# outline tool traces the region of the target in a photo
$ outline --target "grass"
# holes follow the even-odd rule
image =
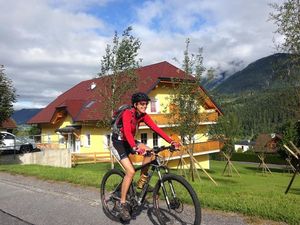
[[[290,181],[292,174],[285,173],[281,170],[272,169],[273,175],[263,176],[259,170],[253,165],[234,163],[241,176],[239,177],[233,173],[233,177],[221,176],[226,162],[211,161],[211,170],[209,170],[210,175],[217,181],[218,186],[216,186],[201,172],[201,180],[196,179],[196,181],[191,183],[198,195],[201,201],[202,207],[242,213],[246,215],[277,221],[282,221],[293,225],[300,224],[300,182],[299,175],[295,178],[294,182],[288,194],[284,194],[285,189]],[[0,171],[39,177],[39,178],[49,180],[65,181],[86,186],[98,187],[104,174],[110,169],[110,164],[99,163],[101,164],[93,164],[79,165],[74,168],[59,168],[46,166],[30,165],[0,165]]]

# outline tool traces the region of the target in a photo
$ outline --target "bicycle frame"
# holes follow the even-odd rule
[[[150,162],[140,166],[136,167],[135,170],[136,171],[142,170],[144,168],[150,165],[151,167],[150,173],[149,171],[148,173],[148,177],[146,182],[138,198],[136,199],[138,206],[141,206],[144,202],[145,198],[147,194],[147,190],[152,177],[154,172],[156,171],[159,177],[158,182],[161,182],[161,185],[166,202],[169,209],[170,209],[170,202],[167,195],[165,186],[164,185],[161,181],[162,181],[162,175],[160,170],[163,169],[165,170],[165,174],[168,174],[169,172],[168,167],[165,166],[161,164],[160,163],[157,152],[156,154],[155,152],[155,158],[151,161]],[[169,182],[170,188],[174,197],[176,197],[176,195],[175,191],[171,182]],[[134,192],[134,196],[137,197],[137,194],[135,189],[133,186],[133,184],[131,184],[133,192]]]

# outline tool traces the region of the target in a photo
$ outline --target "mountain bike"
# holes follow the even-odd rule
[[[152,161],[142,166],[138,166],[135,170],[138,171],[149,165],[151,168],[148,173],[148,178],[141,192],[137,190],[133,181],[127,194],[126,201],[132,216],[141,211],[146,201],[147,191],[149,184],[154,173],[156,172],[158,176],[158,181],[157,181],[152,194],[153,200],[153,206],[154,212],[160,224],[164,225],[181,224],[190,224],[199,225],[201,222],[201,205],[196,193],[190,184],[181,176],[175,174],[169,173],[169,169],[164,164],[164,160],[160,157],[158,153],[165,150],[172,152],[177,150],[172,146],[162,146],[160,147],[153,148],[152,153],[154,156]],[[100,190],[102,204],[104,213],[111,219],[115,221],[120,221],[120,217],[117,208],[121,195],[121,186],[124,175],[124,172],[118,169],[112,169],[105,174],[102,180]]]

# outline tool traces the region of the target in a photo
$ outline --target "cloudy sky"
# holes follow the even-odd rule
[[[203,47],[204,63],[206,67],[213,67],[219,72],[225,71],[230,72],[239,70],[256,59],[275,53],[273,41],[275,27],[272,22],[267,20],[272,9],[268,3],[275,2],[280,3],[282,0],[166,0],[142,1],[138,0],[0,0],[1,9],[0,18],[0,64],[4,64],[6,75],[12,80],[18,95],[18,100],[14,109],[43,107],[53,101],[57,96],[83,80],[94,78],[99,71],[101,58],[104,53],[106,45],[110,43],[115,31],[121,33],[128,26],[133,26],[133,34],[141,40],[142,46],[138,56],[143,59],[142,66],[163,61],[168,61],[173,64],[180,67],[172,58],[182,59],[186,37],[191,39],[191,51]]]

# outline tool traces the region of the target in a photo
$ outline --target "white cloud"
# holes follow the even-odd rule
[[[0,63],[5,65],[7,74],[13,81],[19,96],[16,107],[27,107],[44,106],[50,103],[58,95],[83,80],[93,78],[100,69],[100,61],[106,46],[111,40],[114,30],[123,30],[127,27],[118,27],[119,21],[112,17],[93,12],[98,9],[104,9],[106,13],[113,12],[120,0],[50,0],[46,1],[32,0],[14,0],[8,1],[0,0],[1,8],[0,21],[2,21],[0,28]],[[250,1],[238,0],[203,0],[199,1],[189,0],[155,0],[142,2],[138,1],[128,1],[128,8],[124,9],[124,19],[128,18],[128,24],[133,26],[135,35],[140,38],[142,45],[139,57],[143,58],[143,65],[164,61],[168,61],[180,67],[172,58],[182,59],[186,37],[191,39],[191,51],[196,51],[199,46],[204,48],[204,62],[206,67],[214,66],[218,71],[235,71],[257,59],[266,56],[275,52],[272,40],[275,28],[271,21],[267,21],[271,9],[267,0],[254,0]],[[280,36],[275,38],[280,41]],[[282,0],[275,1],[280,3]]]
[[[183,58],[184,40],[189,37],[191,41],[191,51],[195,51],[200,47],[204,47],[204,62],[208,67],[213,66],[218,68],[219,72],[224,71],[235,71],[245,66],[254,60],[268,55],[274,53],[274,46],[272,42],[273,34],[275,27],[270,20],[268,21],[270,11],[272,10],[268,4],[270,2],[261,0],[251,1],[233,0],[227,1],[217,0],[213,1],[209,0],[195,1],[162,1],[147,2],[143,8],[137,9],[139,18],[134,26],[137,30],[137,34],[142,37],[143,43],[142,50],[145,62],[150,62],[155,58],[161,58],[166,57],[169,59],[173,57]],[[153,30],[153,24],[157,23],[157,18],[159,18],[159,25]],[[150,16],[146,13],[149,12]]]

